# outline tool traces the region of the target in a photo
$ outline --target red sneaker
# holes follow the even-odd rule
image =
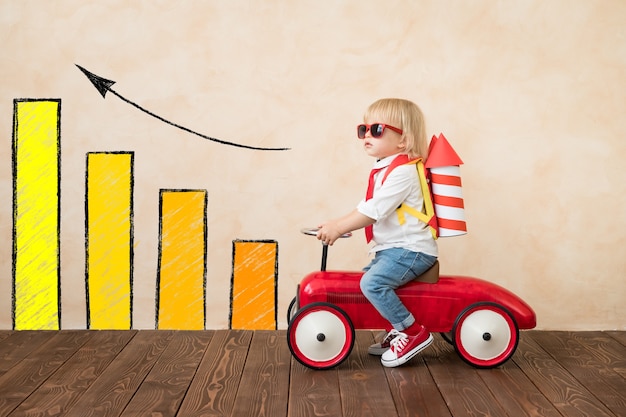
[[[396,367],[405,363],[427,347],[433,342],[433,336],[428,332],[424,326],[420,326],[420,330],[417,335],[413,336],[400,332],[397,335],[390,343],[390,349],[385,352],[381,358],[381,363],[386,367]]]

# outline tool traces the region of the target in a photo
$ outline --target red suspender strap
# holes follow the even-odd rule
[[[421,158],[411,160],[407,154],[401,154],[396,157],[390,164],[387,169],[382,179],[381,184],[385,181],[387,177],[396,167],[421,160]],[[383,168],[378,169],[373,169],[370,174],[368,189],[366,195],[366,200],[369,200],[373,196],[374,180],[374,175]],[[373,225],[369,225],[365,227],[366,242],[368,243],[372,240],[373,236]]]
[[[421,159],[422,158],[417,158],[413,160],[409,159],[409,156],[406,154],[402,154],[400,155],[399,155],[392,161],[387,170],[386,170],[381,183],[384,183],[387,177],[396,167],[407,164],[411,162],[417,161]]]

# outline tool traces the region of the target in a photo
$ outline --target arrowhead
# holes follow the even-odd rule
[[[106,94],[110,89],[110,87],[116,82],[98,76],[88,71],[82,67],[77,64],[75,64],[87,77],[92,83],[98,91],[102,96],[104,98]]]
[[[464,163],[454,150],[442,133],[437,137],[433,136],[429,149],[429,155],[425,165],[426,168],[432,168],[446,166],[457,166]]]

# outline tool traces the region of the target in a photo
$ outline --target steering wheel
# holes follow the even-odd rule
[[[318,228],[303,228],[302,230],[301,228],[301,233],[311,236],[317,236]],[[339,237],[341,238],[347,238],[352,236],[352,233],[350,232],[346,233],[344,233],[344,234]]]

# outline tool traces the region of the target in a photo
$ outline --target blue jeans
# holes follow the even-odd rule
[[[414,252],[401,248],[391,248],[377,252],[369,265],[364,268],[365,272],[360,281],[361,290],[364,295],[374,306],[384,319],[389,321],[395,330],[402,331],[415,323],[415,318],[408,310],[400,300],[394,290],[407,283],[426,271],[437,261],[436,257],[420,252]]]

